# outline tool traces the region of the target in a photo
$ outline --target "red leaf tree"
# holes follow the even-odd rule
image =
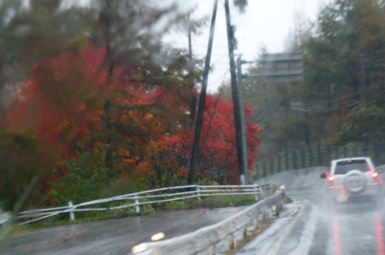
[[[198,179],[204,179],[214,181],[223,184],[239,184],[239,177],[235,135],[235,125],[233,117],[233,110],[231,102],[226,101],[217,95],[208,95],[206,101],[205,111],[202,135],[199,158]],[[150,144],[147,148],[146,160],[136,169],[139,171],[155,178],[160,186],[166,186],[170,183],[170,178],[175,181],[179,177],[183,177],[183,181],[187,175],[187,170],[188,169],[194,131],[190,128],[178,129],[174,134],[166,134]],[[256,123],[247,122],[247,139],[249,170],[252,170],[256,160],[256,152],[259,148],[260,140],[257,136],[263,132]],[[251,117],[251,109],[246,107],[246,116]]]

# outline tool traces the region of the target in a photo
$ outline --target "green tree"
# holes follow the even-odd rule
[[[366,107],[361,104],[367,104],[382,108],[384,104],[383,98],[385,93],[383,80],[385,73],[383,67],[384,42],[385,36],[384,24],[385,14],[383,4],[377,1],[349,0],[335,2],[323,10],[319,18],[319,34],[311,39],[308,44],[306,78],[306,85],[316,94],[312,97],[308,97],[309,102],[311,101],[313,105],[317,104],[324,105],[323,109],[327,112],[324,131],[331,139],[326,139],[326,143],[332,144],[336,143],[343,144],[356,141],[357,139],[361,142],[373,142],[371,134],[378,133],[372,125],[358,125],[352,118],[357,115],[348,113],[361,112],[363,121],[365,116],[372,116],[372,107]],[[345,129],[349,122],[355,125],[356,137],[344,133],[351,129]],[[335,134],[339,134],[341,139],[337,139]]]
[[[366,143],[376,141],[381,136],[381,130],[377,130],[376,123],[382,125],[382,110],[385,103],[384,74],[384,64],[385,36],[384,27],[385,9],[383,1],[369,0],[335,0],[323,7],[315,24],[298,28],[293,32],[288,42],[288,50],[301,51],[304,57],[304,81],[282,85],[266,84],[256,79],[244,80],[244,87],[246,99],[255,110],[254,117],[264,130],[262,146],[268,155],[278,153],[283,147],[298,148],[305,146],[328,145],[342,145],[354,142]],[[251,67],[247,72],[253,74],[258,73],[259,68],[258,64]],[[368,124],[358,124],[360,118]]]

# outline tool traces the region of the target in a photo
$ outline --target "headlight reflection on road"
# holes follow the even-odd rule
[[[152,236],[151,239],[153,241],[158,241],[164,239],[165,235],[163,232],[159,232],[161,233],[158,233]]]
[[[135,254],[142,252],[146,250],[147,250],[147,245],[145,244],[140,244],[138,245],[133,247],[132,249],[132,253]]]
[[[143,252],[147,250],[148,248],[148,246],[144,243],[138,245],[133,247],[132,249],[132,253],[135,254]],[[165,234],[162,232],[155,234],[152,237],[151,235],[151,240],[154,242],[159,241],[165,238]]]

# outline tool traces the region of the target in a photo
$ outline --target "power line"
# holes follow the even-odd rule
[[[283,112],[284,114],[285,108],[281,108],[276,112],[272,114],[274,115],[271,115],[265,120],[261,122],[257,122],[259,123],[257,124],[261,126],[266,124],[266,127],[270,126],[272,122],[273,123],[274,122],[276,118],[282,116]]]
[[[220,80],[224,81],[225,76],[229,73],[230,69],[228,68],[219,78],[214,81],[210,82],[210,85],[214,85],[214,83],[216,83],[220,81]]]

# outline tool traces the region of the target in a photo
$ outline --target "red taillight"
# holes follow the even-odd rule
[[[330,183],[333,183],[335,179],[334,176],[331,175],[327,177],[327,181]]]
[[[377,171],[374,171],[372,174],[372,178],[374,179],[378,178],[379,175]]]

